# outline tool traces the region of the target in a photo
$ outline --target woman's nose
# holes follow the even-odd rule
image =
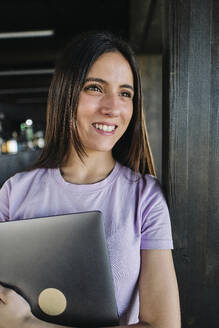
[[[100,110],[102,114],[112,116],[118,116],[120,112],[120,107],[121,105],[118,98],[119,98],[118,95],[111,94],[109,95],[105,95],[102,99],[100,106]]]

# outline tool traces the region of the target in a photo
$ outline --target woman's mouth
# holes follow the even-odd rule
[[[111,132],[115,131],[115,130],[117,127],[117,125],[104,124],[98,123],[94,123],[92,124],[97,130],[105,132]]]

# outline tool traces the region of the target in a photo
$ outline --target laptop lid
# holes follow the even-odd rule
[[[15,221],[1,222],[0,227],[0,282],[14,289],[25,297],[31,307],[33,314],[42,320],[63,325],[83,327],[97,327],[118,325],[119,322],[111,270],[106,243],[102,214],[99,210],[90,212],[78,213]]]

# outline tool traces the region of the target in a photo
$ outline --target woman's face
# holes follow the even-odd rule
[[[86,78],[85,83],[80,93],[77,114],[77,125],[80,138],[87,154],[94,152],[110,152],[117,141],[119,140],[126,130],[132,117],[133,109],[134,84],[132,70],[127,60],[118,52],[110,52],[102,55],[98,58],[91,68]]]

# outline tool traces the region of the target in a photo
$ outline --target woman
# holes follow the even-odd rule
[[[93,210],[100,210],[103,214],[106,235],[115,287],[120,323],[124,327],[180,328],[180,316],[178,290],[171,252],[172,244],[171,230],[168,209],[156,178],[143,118],[141,85],[132,51],[125,42],[108,33],[86,33],[75,38],[66,49],[58,62],[50,88],[48,100],[45,146],[39,159],[33,169],[27,172],[17,174],[6,182],[0,191],[0,220],[11,220]],[[0,286],[0,328],[11,327],[33,328],[56,327],[60,326],[40,321],[31,314],[30,307],[23,298],[14,292]]]

